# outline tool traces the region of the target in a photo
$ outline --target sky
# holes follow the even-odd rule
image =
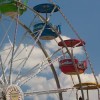
[[[99,36],[100,30],[99,25],[100,27],[100,1],[98,0],[62,0],[52,0],[54,3],[58,5],[63,13],[77,32],[81,39],[85,41],[86,43],[85,47],[89,57],[89,59],[95,72],[95,74],[99,82],[100,82],[100,54]],[[31,69],[35,65],[39,64],[39,66],[29,74],[27,72],[27,75],[33,74],[33,78],[24,85],[21,86],[22,90],[23,91],[27,92],[32,91],[48,90],[52,89],[56,89],[56,86],[53,75],[50,68],[48,63],[46,61],[43,66],[42,64],[42,60],[43,61],[46,59],[37,44],[32,38],[32,37],[28,35],[24,41],[21,44],[15,56],[15,58],[17,54],[17,58],[13,60],[16,60],[21,59],[27,57],[31,49],[33,48],[32,54],[31,55],[23,69],[20,74],[25,76],[26,71]],[[2,39],[4,35],[4,33],[8,33],[8,38],[7,35],[3,45],[1,49],[0,50],[3,62],[8,54],[9,54],[10,50],[7,50],[3,52],[1,51],[11,47],[13,39],[13,35],[11,34],[15,32],[14,28],[16,24],[15,23],[12,18],[4,15],[3,16],[0,22],[0,36],[1,34],[0,40],[0,44],[2,41]],[[76,39],[77,37],[73,31],[71,29],[68,24],[62,16],[60,12],[55,12],[50,18],[50,22],[54,24],[55,25],[61,25],[61,36],[63,39],[67,39],[72,38]],[[52,57],[53,64],[55,65],[55,69],[57,72],[58,78],[60,82],[61,87],[64,88],[69,88],[73,86],[71,79],[69,75],[66,75],[60,71],[58,61],[55,59],[60,56],[61,52]],[[54,40],[49,41],[41,40],[41,42],[43,45],[48,54],[50,55],[54,52],[59,48],[57,44]],[[26,9],[28,10],[22,14],[19,18],[25,25],[29,27],[30,24],[34,18],[34,16],[33,12],[28,9]],[[34,95],[30,97],[26,97],[25,100],[29,99],[32,100],[41,100],[39,99],[46,100],[58,100],[58,94],[49,94],[45,95]],[[94,78],[90,69],[90,67],[88,63],[88,67],[84,74],[80,75],[82,82],[95,82]],[[12,80],[14,80],[16,76],[17,78],[17,73],[20,72],[23,61],[21,65],[18,65],[22,62],[20,61],[13,63],[13,69]],[[65,93],[63,93],[63,96],[64,100],[75,100],[75,91],[77,90],[70,90]],[[15,49],[17,48],[18,44],[17,44],[25,32],[25,31],[19,24],[17,31],[17,35]],[[31,0],[28,2],[28,6],[32,8],[37,5],[43,3],[48,3],[49,0]],[[75,56],[80,56],[84,58],[85,54],[82,48],[78,48],[74,49]],[[93,100],[98,100],[97,97],[97,90],[93,91],[90,91],[90,99]],[[27,76],[20,80],[16,80],[19,86],[24,83],[24,78],[27,78]],[[6,62],[4,66],[8,66],[9,60],[11,57],[11,53]],[[75,83],[79,83],[78,82],[76,74],[73,78]],[[57,37],[57,42],[61,41]],[[6,69],[6,75],[8,75],[8,71]],[[85,96],[85,100],[86,98],[86,91],[84,92]],[[33,30],[33,26],[29,29]],[[24,48],[25,48],[22,52],[20,51]],[[79,95],[81,95],[80,91],[79,90]],[[38,20],[40,19],[36,19],[36,23]],[[39,75],[37,73],[40,71]],[[9,67],[6,68],[9,69]],[[4,30],[7,29],[6,31]],[[1,48],[1,44],[0,45]],[[20,75],[19,78],[20,79]]]
[[[100,5],[99,7],[100,2],[99,0],[95,1],[96,0],[86,0],[82,1],[78,0],[74,1],[72,0],[68,0],[63,3],[63,2],[61,3],[60,0],[59,1],[60,3],[58,4],[61,4],[61,9],[62,8],[64,13],[68,18],[73,26],[77,31],[82,39],[86,42],[86,48],[92,64],[93,64],[95,70],[98,75],[99,73],[100,68],[99,67],[100,63],[99,61],[100,57],[99,53],[100,49],[99,42],[99,37],[100,27],[99,29],[100,23],[99,19],[100,17],[100,12],[99,14]]]
[[[65,4],[67,5],[63,8],[66,9],[66,10],[67,11],[63,10],[65,14],[69,19],[72,24],[79,34],[82,39],[86,42],[86,48],[91,61],[92,64],[93,62],[93,65],[97,73],[99,73],[100,68],[98,66],[100,65],[99,60],[100,59],[99,52],[100,48],[98,44],[99,40],[99,30],[100,32],[99,25],[99,19],[100,15],[99,10],[99,1],[90,0],[86,1],[88,0],[81,1],[77,0],[78,1],[69,1],[63,4],[63,5]]]
[[[61,10],[68,19],[74,28],[78,33],[81,38],[86,42],[86,48],[91,61],[94,67],[97,74],[99,74],[99,69],[100,71],[99,67],[100,63],[99,61],[100,57],[99,54],[100,48],[98,42],[99,44],[99,34],[100,30],[99,25],[100,20],[99,22],[100,15],[99,10],[100,6],[99,5],[100,1],[98,0],[97,1],[93,0],[86,0],[82,1],[78,0],[75,1],[71,0],[63,0],[65,1],[57,0],[52,1],[54,2],[58,5],[60,6]],[[66,24],[65,19],[63,22],[63,18],[61,16],[57,18],[57,21],[56,18],[56,14],[58,14],[57,12],[55,15],[54,13],[53,21],[55,22],[59,22],[57,23],[62,25],[61,26],[62,34],[66,35],[70,37],[73,36],[74,33],[72,32],[66,32],[68,31],[70,30],[66,30],[66,26],[62,26]],[[39,4],[44,2],[48,2],[45,0],[41,0],[43,1],[38,0],[36,1],[35,1],[33,5]],[[55,21],[54,19],[55,17]]]

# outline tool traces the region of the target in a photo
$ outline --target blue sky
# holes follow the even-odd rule
[[[74,28],[78,33],[81,38],[86,42],[86,46],[85,46],[96,75],[98,76],[98,80],[100,81],[100,47],[99,43],[100,33],[100,1],[98,0],[62,0],[53,0],[61,9],[61,10],[68,19]],[[56,87],[53,76],[51,70],[47,65],[45,70],[34,78],[35,81],[31,80],[30,82],[26,84],[26,88],[23,87],[21,88],[25,88],[23,90],[30,88],[33,90],[56,89]],[[43,60],[45,58],[41,51],[31,38],[29,36],[23,43],[31,41],[31,44],[27,46],[25,50],[19,57],[19,59],[22,57],[26,57],[27,53],[26,51],[28,51],[35,45],[34,49],[35,49],[24,69],[23,72],[27,70]],[[53,14],[50,19],[50,22],[56,25],[60,24],[62,33],[61,36],[65,38],[68,37],[73,38],[77,38],[77,37],[68,25],[62,16],[59,12],[57,12]],[[63,74],[59,69],[59,66],[57,62],[54,63],[60,82],[62,88],[64,88],[72,86],[72,83],[68,75]],[[41,41],[43,44],[49,55],[56,50],[57,50],[58,46],[58,45],[53,42],[55,41]],[[30,23],[34,17],[32,12],[28,10],[20,17],[20,18],[25,25],[29,26]],[[82,81],[91,81],[93,80],[94,81],[93,77],[91,74],[90,68],[89,68],[85,71],[87,72],[83,75],[81,75]],[[28,3],[29,6],[33,8],[33,7],[37,5],[37,4],[46,3],[49,1],[47,0],[30,0]],[[58,97],[53,95],[48,95],[48,97],[44,96],[43,97],[42,99],[45,100],[49,99],[47,100],[58,100]],[[20,27],[18,29],[18,36],[17,38],[19,42],[21,35],[22,34],[26,31]],[[4,22],[5,21],[5,27],[8,26],[7,23],[9,24],[10,22],[8,21],[12,19],[8,17],[6,21],[5,19],[0,21]],[[13,27],[15,27],[15,22],[10,29],[9,33],[9,37],[15,31],[14,29],[12,30]],[[75,100],[75,94],[72,93],[73,97],[70,97],[70,100]],[[34,95],[34,100],[39,100],[41,97],[42,96],[36,97]],[[20,52],[25,45],[21,44],[21,46],[18,52]],[[3,29],[0,29],[1,39],[3,35]],[[76,76],[73,76],[76,83],[78,82]],[[10,46],[8,45],[4,45],[4,49]],[[80,48],[79,50],[75,51],[76,53],[81,52]],[[65,93],[64,97],[65,99],[68,98]],[[67,96],[70,95],[71,92],[68,93]],[[8,52],[5,52],[4,57]],[[16,73],[12,73],[15,74],[12,76],[16,76]],[[15,62],[14,67],[16,67],[16,63]],[[94,95],[92,96],[91,94],[91,98],[95,96]],[[10,38],[12,42],[12,37],[10,37]],[[5,39],[6,43],[8,40],[7,38],[7,40]],[[55,58],[57,55],[52,58],[55,59]],[[0,26],[2,26],[1,24],[0,22]],[[33,29],[33,27],[30,28]],[[16,44],[15,48],[17,46]],[[17,69],[14,70],[17,71]]]
[[[54,2],[58,5],[59,5],[61,9],[65,16],[67,16],[67,17],[75,29],[79,34],[79,35],[86,43],[86,49],[90,58],[92,64],[95,70],[96,74],[99,74],[100,67],[99,69],[100,62],[99,60],[100,58],[100,52],[99,54],[100,49],[99,42],[100,30],[99,25],[100,27],[100,10],[99,12],[100,6],[100,1],[98,0],[94,1],[96,0],[81,0],[83,1],[77,0],[55,0],[52,2]],[[66,26],[63,27],[63,24],[65,24],[67,23],[61,20],[64,19],[60,16],[59,18],[58,15],[56,20],[56,14],[53,20],[53,21],[57,21],[59,25],[60,23],[62,26],[62,34],[67,35],[67,33],[70,38],[72,36],[73,32],[68,32],[64,31],[66,28]],[[41,1],[39,0],[36,1],[34,0],[34,4],[31,5],[34,5],[42,3],[46,3],[48,1],[44,0]]]
[[[73,26],[77,31],[82,39],[86,42],[86,49],[88,53],[92,64],[97,75],[98,74],[100,73],[100,66],[99,68],[100,62],[100,47],[99,42],[100,38],[99,40],[100,34],[100,9],[99,11],[100,7],[100,1],[98,0],[94,1],[96,0],[80,0],[82,1],[78,0],[62,0],[64,1],[58,0],[58,4],[59,4],[63,12],[67,17],[70,21]],[[62,31],[64,31],[63,29]]]

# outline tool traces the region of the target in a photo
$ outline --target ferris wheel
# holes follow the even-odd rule
[[[87,62],[88,64],[87,57],[83,60],[78,59],[76,55],[74,55],[74,48],[80,47],[84,47],[85,46],[85,42],[81,39],[80,38],[76,39],[68,39],[64,40],[61,35],[63,34],[61,30],[61,28],[60,24],[56,24],[51,20],[57,20],[58,15],[56,14],[60,12],[60,16],[64,17],[65,19],[68,23],[72,30],[73,30],[73,28],[64,15],[61,11],[59,6],[52,2],[48,1],[45,3],[34,5],[33,7],[29,6],[34,2],[26,0],[0,0],[0,54],[0,99],[3,100],[23,100],[32,99],[36,100],[41,99],[41,96],[39,97],[36,95],[43,95],[43,100],[53,100],[54,98],[52,95],[56,94],[56,98],[60,100],[64,100],[63,96],[63,92],[67,92],[69,90],[73,91],[72,90],[76,88],[74,82],[73,77],[71,76],[75,75],[78,77],[78,81],[80,84],[80,88],[83,99],[84,100],[84,96],[81,83],[80,74],[84,73],[87,68]],[[75,87],[62,88],[61,84],[59,80],[59,74],[61,73],[65,73],[62,75],[70,75],[72,80],[73,86]],[[52,78],[52,81],[49,81],[50,78]],[[56,15],[56,17],[52,17]],[[54,85],[55,87],[52,86]],[[49,96],[44,96],[47,95]],[[69,100],[72,98],[68,99]]]

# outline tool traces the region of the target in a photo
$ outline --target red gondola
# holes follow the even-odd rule
[[[80,61],[78,59],[74,58],[73,59],[75,63],[75,64],[74,66],[73,62],[71,58],[69,59],[70,58],[66,59],[66,58],[59,61],[59,66],[61,70],[64,74],[74,75],[78,74],[77,73],[75,68],[76,66],[79,74],[85,73],[84,72],[87,68],[87,61],[86,60]],[[62,41],[58,43],[58,46],[65,47],[65,45],[63,44],[65,43],[67,47],[72,47],[71,52],[73,57],[73,47],[77,47],[85,45],[85,42],[82,40],[74,39],[70,39],[68,40],[64,40],[64,43]]]
[[[75,66],[73,64],[72,59],[64,59],[59,61],[59,66],[61,70],[64,74],[75,75],[76,73]],[[82,61],[78,61],[78,59],[74,59],[75,64],[78,70],[79,75],[80,74],[84,73],[84,72],[86,69],[87,68],[87,64],[86,60]]]

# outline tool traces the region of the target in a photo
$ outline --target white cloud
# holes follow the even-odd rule
[[[50,42],[48,42],[45,44],[47,48],[49,48],[49,49],[54,51],[54,50],[57,50],[58,48],[61,48],[58,45],[59,42],[62,41],[59,38],[56,38],[55,40],[52,40]],[[69,37],[63,36],[62,35],[61,36],[63,40],[69,39]],[[56,40],[56,41],[55,40]]]
[[[35,91],[40,91],[44,90],[57,89],[56,83],[55,82],[54,77],[49,78],[51,79],[46,79],[48,78],[44,76],[37,76],[33,78],[28,82],[26,84],[29,88],[30,86],[29,92],[30,90]],[[34,49],[28,61],[30,62],[27,62],[25,67],[27,70],[27,68],[29,69],[36,65],[38,63],[45,59],[45,58],[42,52],[38,47],[34,47]],[[62,73],[59,74],[59,79],[61,86],[61,88],[68,88],[73,87],[73,84],[70,76],[68,75],[66,75]],[[43,100],[47,100],[48,96],[49,97],[53,98],[53,100],[58,100],[58,95],[56,94],[48,94],[50,95],[36,96],[38,95],[33,96],[34,100],[38,100],[42,99]],[[95,82],[93,75],[94,74],[84,74],[80,75],[82,82]],[[68,90],[65,94],[64,92],[63,94],[64,99],[68,98],[66,99],[70,100],[75,100],[75,91],[77,90],[70,91],[72,90]],[[55,47],[58,47],[57,44],[52,41],[51,40],[49,45],[46,44],[47,50],[49,53],[50,55],[51,53],[51,49],[53,50],[58,49]],[[20,58],[25,57],[27,56],[27,52],[29,52],[32,47],[32,45],[30,45],[24,50],[23,51],[20,55],[19,54],[17,58],[19,59]],[[46,75],[52,75],[51,70],[49,66],[46,68],[47,69],[43,71],[44,75],[45,75],[46,72]],[[91,90],[90,95],[91,100],[94,100],[94,95],[97,95],[97,91],[95,92],[96,91],[92,91]],[[9,50],[8,50],[4,52],[0,52],[2,53],[2,59],[6,58],[6,56],[9,52]],[[73,76],[73,79],[75,84],[78,83],[78,79],[77,76]],[[58,61],[56,61],[55,64],[56,71],[58,71]],[[19,50],[17,53],[21,51],[24,46],[22,43]],[[18,62],[17,62],[13,65],[14,67],[13,68],[17,66],[18,64]],[[79,53],[81,50],[81,49],[79,49],[75,51],[77,52],[75,53]],[[97,77],[100,83],[100,73]],[[5,45],[4,49],[9,47],[9,45]],[[15,76],[16,78],[16,74],[13,75],[13,80]],[[9,56],[9,60],[11,57],[12,56]],[[54,44],[53,45],[53,46],[50,45]],[[7,63],[9,61],[8,59]],[[7,65],[6,63],[5,66]],[[80,91],[79,94],[80,96]],[[96,100],[97,100],[97,98],[95,99]]]
[[[56,82],[55,84],[54,78],[52,78],[48,80],[44,77],[34,77],[36,78],[32,78],[34,79],[32,80],[28,83],[26,84],[29,85],[31,88],[31,90],[37,91],[35,90],[39,91],[48,90],[52,90],[57,89],[56,86]],[[73,87],[73,84],[70,76],[62,73],[59,75],[59,80],[62,88],[68,88]],[[75,88],[74,90],[69,90],[65,93],[63,93],[64,100],[68,99],[71,100],[75,100],[76,96],[75,92],[76,92]],[[94,78],[92,74],[82,74],[81,77],[82,82],[95,82]],[[42,99],[42,96],[43,96],[47,96],[48,98],[48,96],[52,98],[52,100],[58,100],[58,94],[52,94],[46,95],[48,94],[44,95],[46,94],[39,96],[38,95],[36,96],[35,94],[35,99],[37,96],[39,100],[40,100],[40,99],[47,100],[46,98],[44,99],[44,97]],[[94,95],[98,96],[97,95],[97,90],[91,90],[93,91],[89,91],[89,95],[91,99],[92,100],[94,100]],[[74,82],[77,83],[78,83],[78,80],[76,74],[74,77],[73,75]],[[78,93],[80,97],[81,93],[81,92],[79,91]],[[86,99],[86,91],[84,91],[85,97]],[[96,96],[95,99],[96,100],[98,100]]]

